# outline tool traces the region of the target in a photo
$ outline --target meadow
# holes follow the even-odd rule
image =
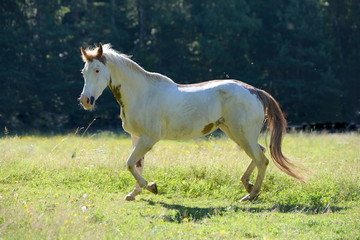
[[[360,134],[289,134],[285,137],[283,148],[285,154],[306,169],[307,184],[300,183],[284,174],[270,161],[261,196],[250,202],[239,202],[246,193],[241,183],[240,178],[250,160],[234,143],[225,137],[213,137],[182,142],[170,141],[159,142],[146,156],[144,177],[149,181],[155,181],[159,189],[158,196],[146,191],[131,202],[122,200],[133,188],[136,182],[126,168],[126,160],[132,148],[130,138],[104,133],[85,137],[74,135],[45,137],[37,136],[7,136],[0,139],[0,239],[360,239]],[[262,137],[262,144],[269,141]]]

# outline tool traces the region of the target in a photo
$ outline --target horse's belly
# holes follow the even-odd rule
[[[174,106],[174,111],[168,114],[162,116],[162,121],[161,134],[162,138],[169,139],[178,139],[185,140],[200,137],[204,135],[208,134],[217,129],[220,123],[220,119],[222,118],[222,110],[221,106],[220,101],[213,101],[209,106],[205,101],[196,100],[189,102],[190,101],[185,102],[176,109]],[[204,102],[203,104],[200,103]]]
[[[162,138],[164,139],[177,140],[186,140],[200,137],[209,134],[219,128],[219,124],[220,126],[223,122],[223,120],[219,115],[219,117],[212,119],[214,120],[195,119],[186,123],[184,123],[174,124],[174,122],[168,125],[162,129]]]
[[[167,129],[163,132],[162,137],[163,139],[176,140],[186,140],[198,137],[202,135],[196,131],[193,127],[187,126],[180,126],[169,129]]]

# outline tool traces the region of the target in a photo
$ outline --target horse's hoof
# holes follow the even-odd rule
[[[156,183],[151,183],[145,188],[156,195],[157,193],[158,195],[158,191]]]
[[[127,195],[124,199],[124,200],[129,201],[134,201],[135,199],[135,197],[131,195]]]
[[[251,193],[247,195],[241,199],[241,202],[250,201],[256,198],[261,194],[259,193],[251,194]]]
[[[247,195],[241,199],[241,202],[243,202],[251,200],[250,195],[249,193],[248,195]]]

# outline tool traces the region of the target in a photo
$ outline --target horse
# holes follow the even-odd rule
[[[214,80],[192,84],[178,84],[162,74],[146,71],[128,56],[113,49],[111,44],[100,44],[95,48],[80,49],[84,65],[82,72],[84,84],[79,100],[85,110],[93,110],[96,102],[106,87],[109,87],[120,106],[120,115],[123,129],[132,136],[133,149],[126,163],[127,168],[136,180],[136,185],[132,192],[125,196],[125,200],[131,201],[145,189],[155,194],[159,193],[155,182],[150,183],[142,177],[144,165],[144,156],[160,139],[181,140],[186,140],[200,137],[209,134],[218,129],[222,130],[226,135],[245,151],[251,160],[241,179],[248,194],[241,199],[241,201],[252,200],[259,195],[269,161],[265,154],[265,148],[257,142],[264,124],[268,126],[270,133],[270,153],[274,163],[280,170],[302,182],[303,178],[298,172],[295,165],[282,153],[282,140],[286,130],[287,123],[283,113],[278,103],[269,93],[237,80]],[[258,173],[254,185],[250,181],[250,177],[256,166]]]

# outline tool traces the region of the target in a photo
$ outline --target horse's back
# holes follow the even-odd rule
[[[257,90],[256,88],[252,86],[237,80],[213,80],[205,82],[194,84],[184,85],[180,85],[179,89],[183,92],[188,93],[194,93],[194,96],[198,96],[200,98],[204,98],[210,102],[221,101],[223,108],[234,104],[244,108],[249,108],[253,111],[257,111],[260,105],[262,105],[260,101],[255,94]],[[262,107],[259,109],[262,110]]]

